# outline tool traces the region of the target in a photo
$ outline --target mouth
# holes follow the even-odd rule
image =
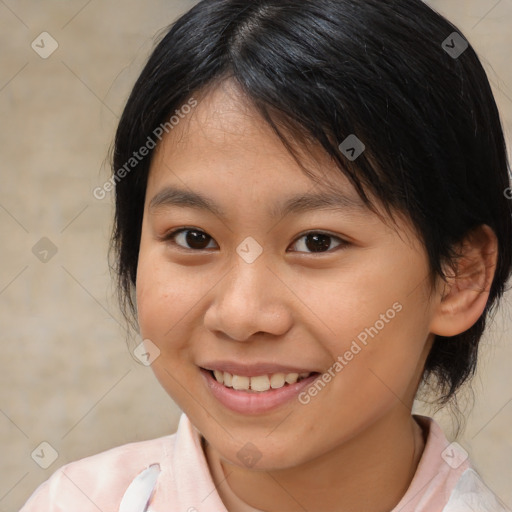
[[[223,371],[200,368],[201,374],[208,390],[219,403],[234,412],[249,415],[261,414],[272,411],[297,398],[301,391],[311,385],[321,374],[317,372],[310,372],[274,373],[250,376],[233,374]]]
[[[289,373],[281,373],[266,374],[255,376],[249,376],[232,374],[226,371],[212,370],[207,370],[216,381],[227,388],[231,388],[238,391],[243,391],[251,393],[259,393],[277,389],[297,383],[309,377],[313,374],[317,374],[317,372]]]

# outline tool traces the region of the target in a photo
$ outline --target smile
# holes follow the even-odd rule
[[[229,410],[246,415],[254,415],[267,413],[277,409],[294,400],[298,401],[298,395],[311,384],[315,379],[321,375],[319,372],[308,372],[274,373],[251,376],[234,374],[224,371],[199,368],[207,390],[216,401]]]
[[[281,388],[287,384],[293,384],[301,380],[310,376],[312,372],[298,373],[277,373],[269,375],[249,376],[234,375],[228,372],[214,370],[212,373],[217,382],[224,385],[225,387],[252,392],[264,392],[273,389],[277,389]]]

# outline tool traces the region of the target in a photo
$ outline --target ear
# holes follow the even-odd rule
[[[430,326],[430,331],[435,334],[447,337],[459,334],[467,330],[475,324],[482,314],[487,302],[497,263],[498,247],[497,237],[492,229],[486,225],[481,225],[471,231],[457,248],[460,255],[446,280],[442,281],[441,290],[437,290],[438,298],[433,317]]]

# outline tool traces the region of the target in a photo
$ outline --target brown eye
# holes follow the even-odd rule
[[[213,242],[213,238],[200,229],[188,227],[190,228],[180,228],[164,236],[163,240],[179,247],[180,249],[192,251],[200,251],[208,249],[215,248],[215,245],[211,247],[210,242]],[[331,252],[338,247],[344,248],[348,243],[340,238],[329,233],[315,232],[310,232],[302,235],[294,244],[299,246],[298,252],[305,252],[310,254]],[[336,240],[335,244],[333,249],[333,240]]]
[[[336,247],[348,245],[348,243],[336,236],[327,233],[315,232],[311,232],[305,234],[298,238],[295,245],[299,245],[303,250],[299,249],[298,252],[303,252],[318,253],[329,252],[331,249],[333,239],[338,240],[338,244]],[[304,239],[304,242],[297,242]]]
[[[204,250],[208,248],[208,241],[213,239],[203,231],[195,228],[181,228],[170,233],[164,237],[164,241],[169,241],[183,249],[194,250]]]

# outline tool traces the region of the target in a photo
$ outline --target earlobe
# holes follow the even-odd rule
[[[488,225],[481,225],[471,231],[458,248],[460,255],[437,294],[437,304],[430,327],[432,333],[447,337],[459,334],[467,330],[477,322],[484,310],[487,302],[496,267],[498,248],[496,235]]]

